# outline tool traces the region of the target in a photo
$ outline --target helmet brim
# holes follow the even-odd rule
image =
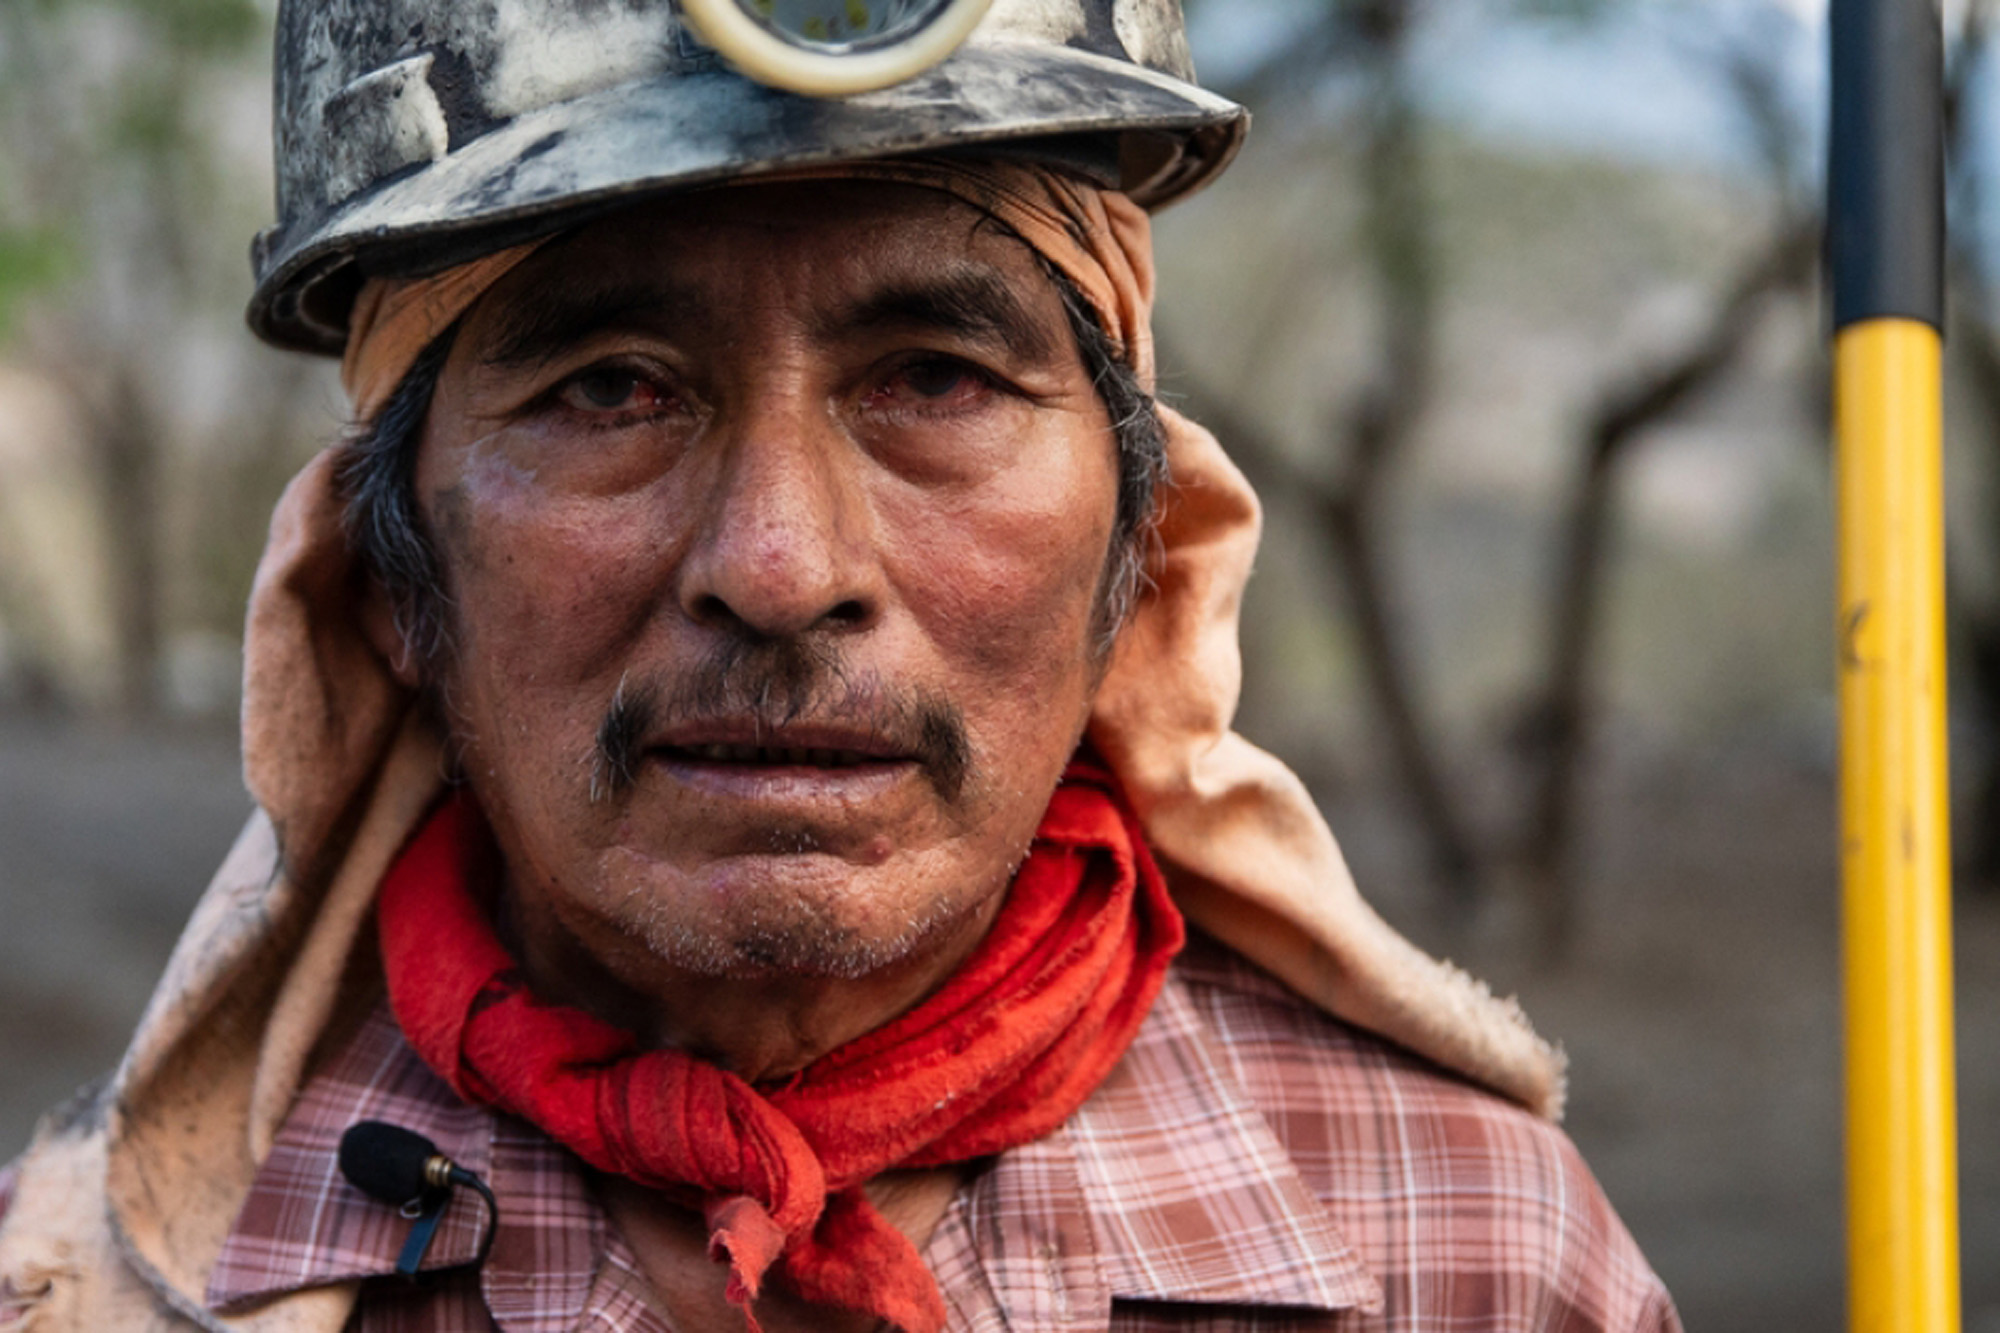
[[[432,271],[563,228],[649,195],[815,163],[958,150],[984,143],[1117,133],[1121,187],[1151,209],[1195,191],[1227,166],[1247,130],[1248,113],[1231,101],[1147,68],[1081,51],[1026,44],[995,43],[966,48],[921,77],[882,92],[838,100],[814,99],[770,89],[722,69],[630,83],[529,112],[459,148],[286,230],[260,235],[254,260],[259,280],[246,316],[255,333],[276,346],[335,354],[345,345],[349,310],[363,278],[371,273]]]

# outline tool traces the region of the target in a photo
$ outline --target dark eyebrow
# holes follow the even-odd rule
[[[498,326],[480,360],[493,369],[513,369],[545,362],[582,340],[602,330],[614,328],[657,329],[683,323],[700,305],[691,287],[656,281],[605,286],[542,285],[512,299],[499,313]]]
[[[966,337],[1036,362],[1047,362],[1059,349],[1051,330],[1038,320],[1009,283],[993,273],[974,271],[888,285],[818,321],[816,332],[822,336],[884,330],[911,329],[943,332]]]

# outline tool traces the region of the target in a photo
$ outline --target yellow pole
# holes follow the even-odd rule
[[[1841,707],[1850,1317],[1853,1333],[1954,1333],[1960,1327],[1945,712],[1940,339],[1931,323],[1909,318],[1870,318],[1841,328],[1835,339]]]

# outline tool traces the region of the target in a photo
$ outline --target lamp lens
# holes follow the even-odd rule
[[[736,0],[745,13],[770,32],[789,43],[809,50],[844,51],[887,45],[907,39],[933,23],[951,7],[951,0]]]

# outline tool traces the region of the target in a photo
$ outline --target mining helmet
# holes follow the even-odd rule
[[[687,22],[683,0],[282,0],[276,37],[277,222],[253,243],[256,285],[247,318],[260,337],[290,349],[339,352],[355,294],[367,276],[419,276],[571,225],[654,192],[825,162],[897,155],[968,152],[1028,157],[1074,169],[1155,209],[1205,184],[1231,160],[1248,126],[1244,108],[1195,86],[1178,0],[996,0],[959,47],[909,79],[876,91],[832,99],[789,91],[741,74]],[[865,33],[857,41],[821,40],[816,55],[877,52],[883,42]],[[741,0],[767,16],[771,0]]]

